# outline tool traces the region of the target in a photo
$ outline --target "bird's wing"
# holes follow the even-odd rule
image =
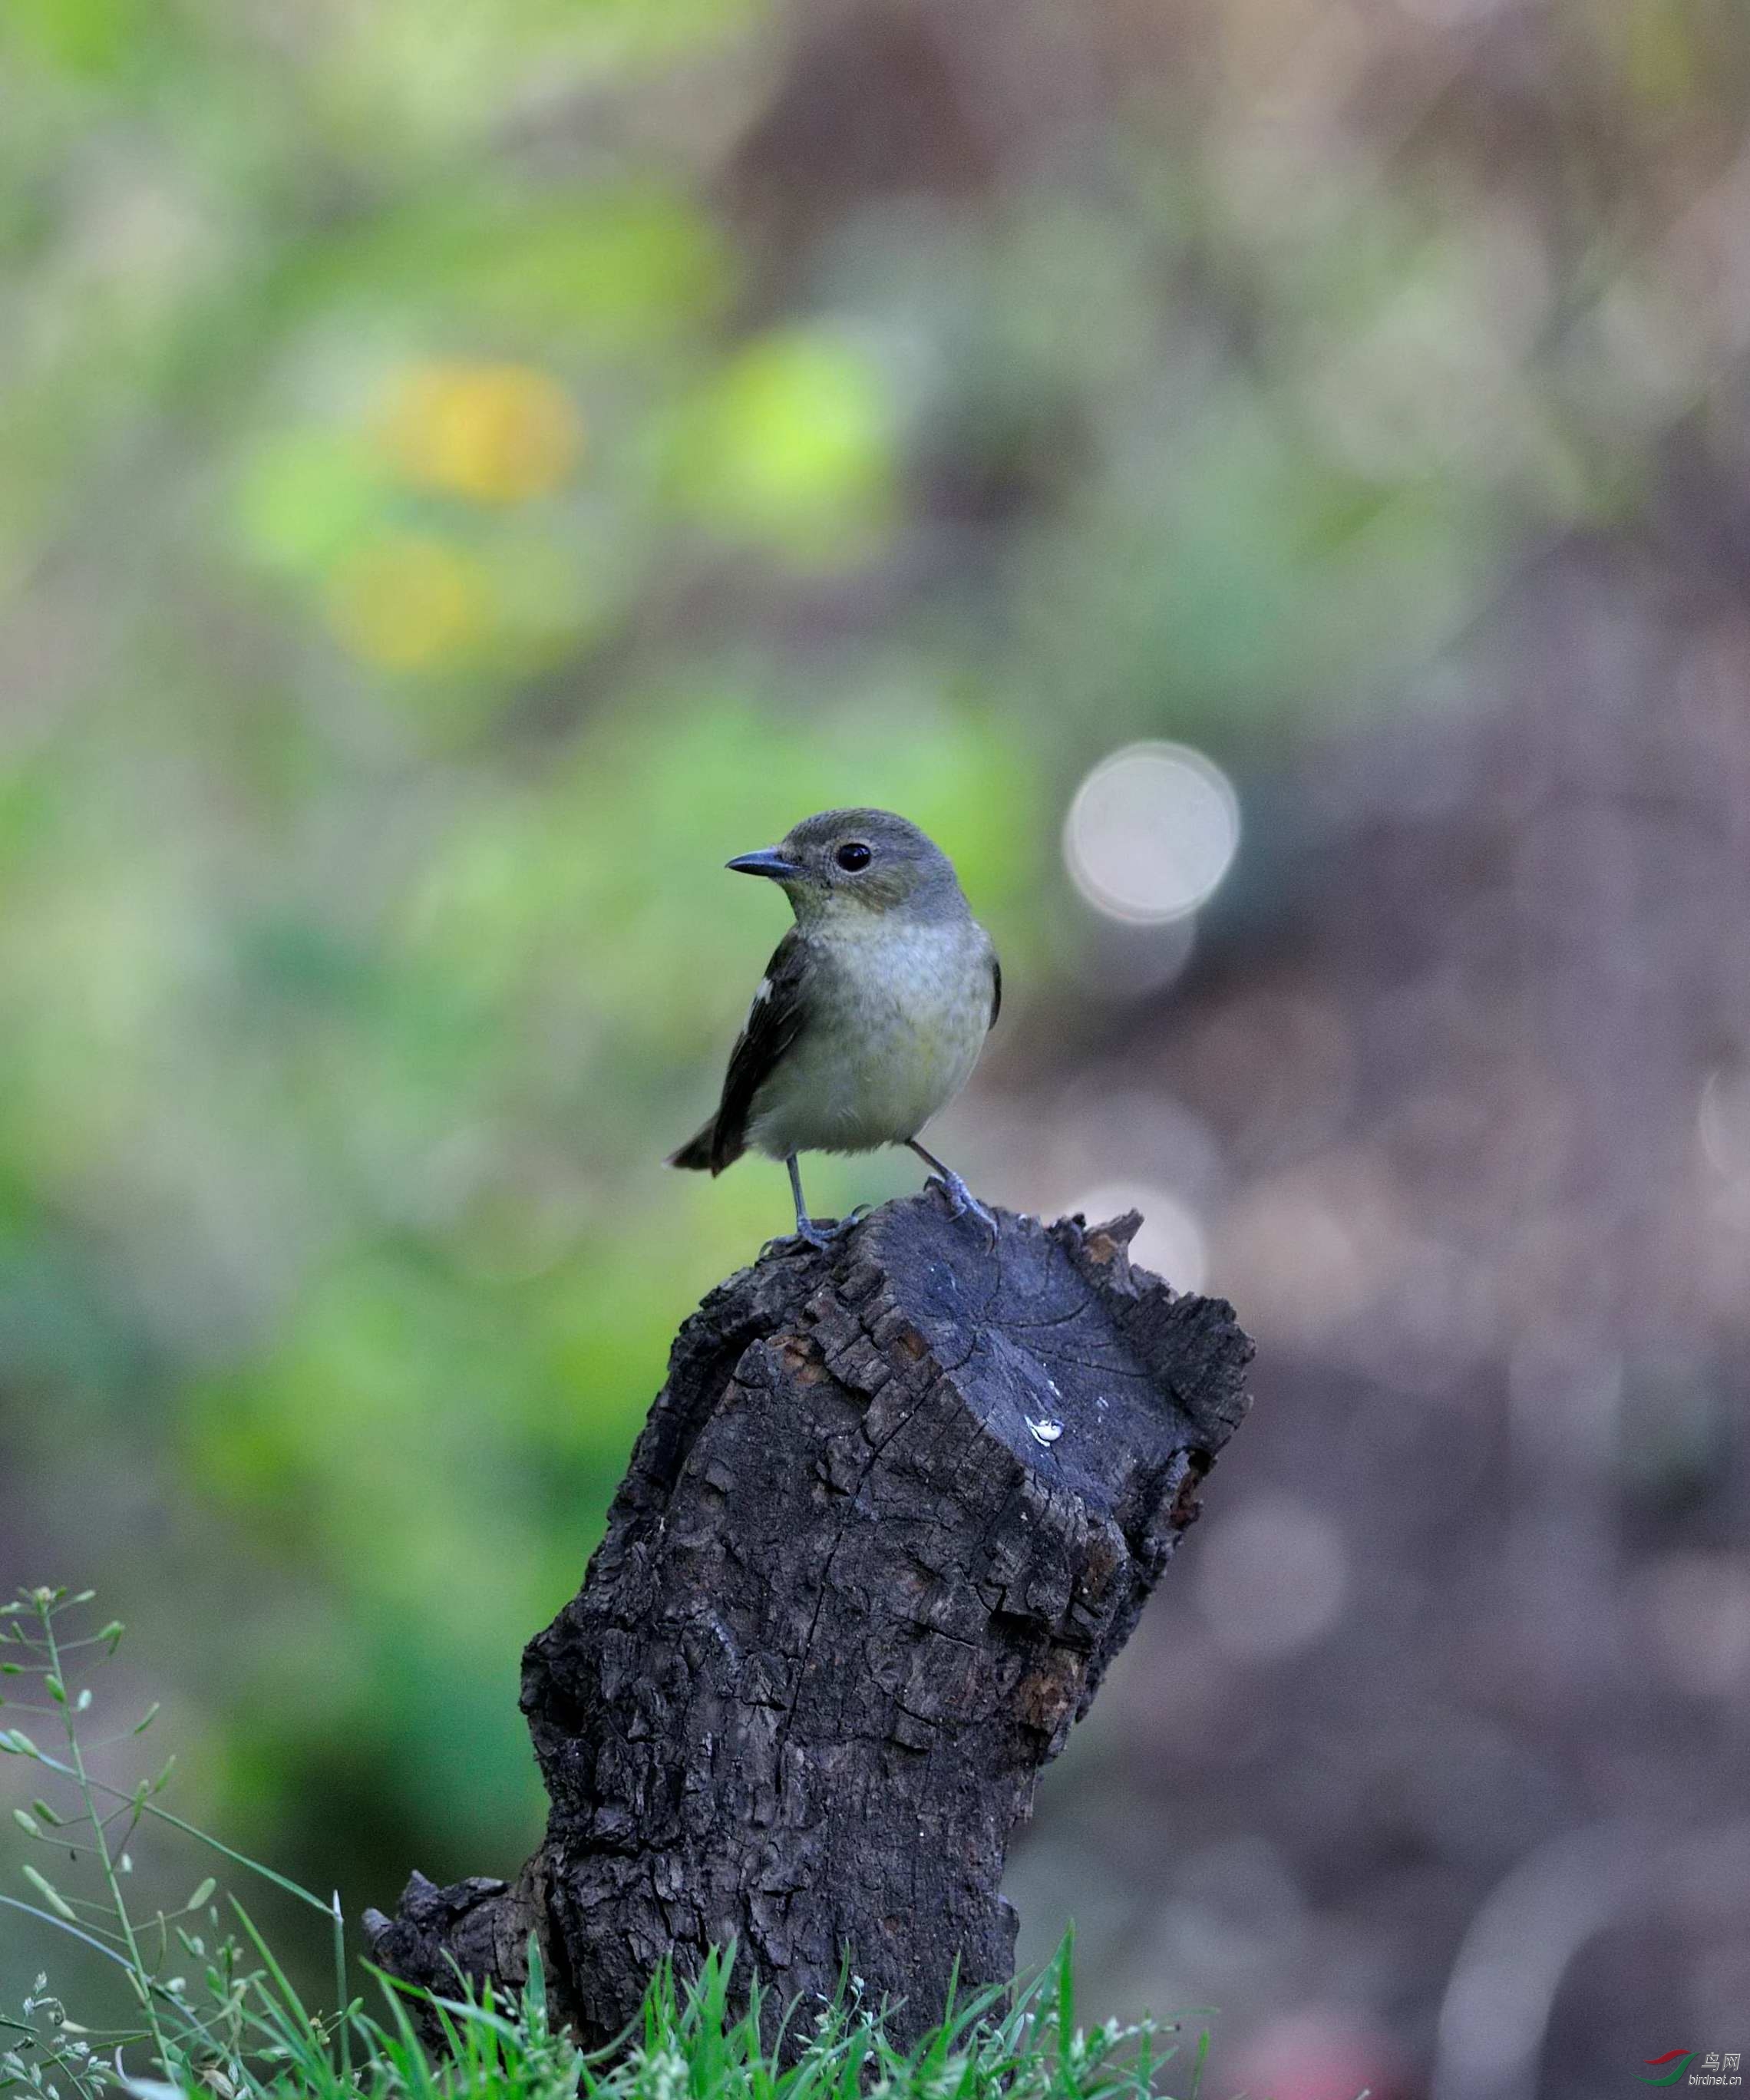
[[[806,995],[813,966],[808,945],[793,927],[775,949],[730,1058],[712,1146],[713,1171],[720,1171],[743,1149],[748,1118],[756,1092],[800,1035],[806,1017]]]
[[[994,1028],[1000,1013],[1003,994],[1003,977],[1000,960],[993,948],[990,954],[990,960],[993,982],[990,1012],[987,1030]]]

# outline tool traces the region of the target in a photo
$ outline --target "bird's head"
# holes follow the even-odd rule
[[[796,824],[778,846],[738,857],[726,863],[731,870],[774,879],[788,894],[800,924],[897,912],[927,921],[950,918],[967,909],[952,865],[938,847],[916,826],[893,813],[866,808],[825,811]]]

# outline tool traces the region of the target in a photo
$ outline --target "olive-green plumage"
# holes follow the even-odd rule
[[[967,1083],[1001,1001],[1001,974],[990,938],[972,917],[950,861],[919,828],[892,813],[860,809],[824,812],[796,826],[778,847],[730,861],[730,868],[774,879],[788,895],[797,920],[775,951],[731,1055],[718,1112],[670,1163],[719,1173],[751,1146],[789,1165],[800,1236],[818,1241],[802,1201],[796,1156],[803,1150],[854,1152],[907,1143],[939,1171],[956,1209],[985,1214],[961,1180],[916,1143],[917,1133]]]

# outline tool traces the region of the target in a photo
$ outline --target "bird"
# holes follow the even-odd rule
[[[934,1171],[954,1216],[973,1215],[994,1239],[996,1222],[959,1175],[919,1142],[918,1132],[966,1085],[1000,1010],[1003,980],[992,940],[972,915],[950,860],[919,827],[888,810],[853,807],[822,811],[796,824],[778,845],[730,858],[728,870],[771,880],[786,893],[796,919],[771,956],[730,1056],[717,1111],[668,1163],[717,1176],[752,1148],[787,1165],[796,1207],[796,1240],[822,1248],[835,1237],[808,1214],[797,1157],[803,1151],[856,1153],[906,1145]]]

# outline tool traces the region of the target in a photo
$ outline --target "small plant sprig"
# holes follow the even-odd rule
[[[40,1974],[17,2019],[0,2013],[0,2097],[29,2093],[37,2100],[100,2100],[119,2087],[135,2100],[1163,2100],[1156,2080],[1179,2051],[1179,2026],[1110,2022],[1089,2032],[1076,2025],[1070,1938],[1051,1965],[1012,2000],[994,1989],[950,2005],[942,2022],[909,2048],[894,2041],[885,2009],[866,2005],[861,1979],[848,1973],[830,2003],[790,2006],[774,2032],[758,1982],[734,1991],[734,1948],[712,1952],[698,1975],[683,1984],[666,1962],[652,1979],[640,2019],[609,2049],[586,2056],[552,2020],[539,1946],[531,1942],[527,1988],[513,1999],[459,1981],[455,1997],[435,1997],[381,1975],[388,2016],[373,2018],[347,1990],[347,1953],[342,1909],[182,1820],[161,1803],[174,1760],[125,1787],[96,1776],[91,1761],[149,1730],[156,1706],[120,1733],[92,1740],[85,1733],[95,1701],[84,1674],[113,1656],[125,1630],[115,1621],[88,1635],[73,1630],[93,1595],[37,1587],[0,1609],[0,1672],[7,1680],[0,1752],[35,1765],[60,1805],[39,1797],[14,1818],[31,1842],[73,1857],[92,1893],[81,1895],[26,1862],[30,1900],[0,1893],[0,1904],[74,1940],[123,1972],[134,2017],[109,2029],[74,2022]],[[212,1876],[170,1911],[134,1899],[130,1844],[147,1822],[160,1824],[323,1912],[332,1926],[338,2012],[310,2011],[240,1903],[227,1897],[239,1930],[223,1925]],[[1183,2100],[1198,2100],[1207,2032],[1192,2051]],[[149,2052],[144,2075],[127,2069],[127,2050]]]
[[[138,2018],[130,2025],[99,2030],[72,2022],[42,1977],[24,2005],[24,2018],[0,2027],[10,2046],[0,2054],[0,2095],[20,2085],[50,2095],[58,2077],[83,2100],[127,2080],[124,2052],[144,2044],[161,2080],[185,2091],[193,2078],[220,2093],[255,2036],[259,1978],[276,1967],[262,1945],[262,1968],[249,1962],[237,1937],[221,1928],[214,1877],[206,1876],[175,1908],[142,1905],[131,1896],[132,1844],[143,1822],[159,1822],[320,1911],[331,1924],[341,2012],[313,2025],[323,2040],[337,2040],[345,2073],[352,2039],[344,1925],[337,1896],[328,1902],[174,1815],[161,1801],[174,1767],[174,1756],[124,1787],[96,1776],[92,1758],[147,1734],[160,1711],[156,1701],[117,1732],[93,1740],[87,1735],[95,1692],[84,1677],[115,1655],[126,1629],[116,1620],[90,1633],[68,1630],[68,1618],[91,1604],[95,1594],[35,1586],[0,1608],[0,1675],[11,1681],[0,1696],[0,1753],[31,1762],[60,1802],[38,1797],[12,1818],[32,1843],[77,1864],[96,1887],[82,1895],[27,1860],[20,1869],[34,1900],[0,1893],[0,1904],[68,1937],[120,1970]],[[260,1944],[245,1912],[232,1901],[246,1936]],[[34,1734],[16,1721],[30,1715]]]

